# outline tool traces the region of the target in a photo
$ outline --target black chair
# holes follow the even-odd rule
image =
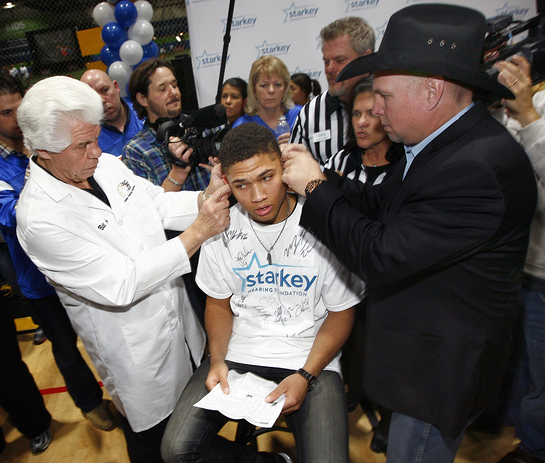
[[[270,428],[260,428],[244,420],[237,421],[237,428],[235,438],[235,442],[244,445],[250,444],[257,449],[258,447],[256,438],[263,434],[274,431],[291,432],[291,431],[281,416],[277,422],[281,421],[285,424],[276,424]]]

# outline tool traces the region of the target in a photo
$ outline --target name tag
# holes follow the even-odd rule
[[[331,139],[331,132],[330,130],[326,130],[321,132],[315,133],[312,135],[313,143],[317,143]]]

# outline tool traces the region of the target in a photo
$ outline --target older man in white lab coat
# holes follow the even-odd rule
[[[53,77],[37,83],[24,98],[18,114],[26,145],[33,154],[30,164],[30,175],[20,197],[17,212],[18,236],[24,250],[55,287],[106,388],[122,415],[131,461],[148,463],[160,460],[159,446],[164,426],[192,372],[192,362],[198,366],[203,353],[205,335],[192,310],[180,275],[190,271],[189,258],[206,239],[224,230],[229,221],[227,195],[230,189],[222,183],[218,171],[206,192],[168,192],[135,175],[114,157],[102,156],[97,144],[102,114],[102,103],[97,93],[84,83],[65,77]],[[166,241],[164,229],[186,230],[179,237]]]

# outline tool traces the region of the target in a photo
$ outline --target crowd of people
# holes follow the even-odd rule
[[[501,462],[545,462],[545,382],[544,365],[545,287],[544,206],[542,176],[545,143],[544,92],[532,92],[531,66],[522,55],[494,64],[497,76],[483,70],[484,15],[461,6],[414,4],[391,16],[377,52],[373,29],[360,17],[336,19],[320,31],[327,90],[303,73],[292,74],[277,56],[262,56],[252,64],[247,81],[238,77],[226,79],[220,95],[226,119],[203,137],[221,133],[221,143],[197,147],[177,133],[159,136],[164,123],[186,121],[175,71],[167,59],[149,59],[135,69],[129,81],[129,98],[122,98],[118,83],[101,70],[87,70],[79,80],[58,76],[41,80],[25,93],[17,76],[0,76],[0,227],[23,294],[30,300],[74,402],[95,427],[107,431],[116,426],[102,399],[102,392],[76,346],[78,335],[118,412],[131,462],[291,462],[294,456],[265,452],[217,436],[228,419],[222,413],[193,406],[216,386],[228,395],[234,382],[231,372],[251,373],[277,384],[263,400],[272,405],[279,402],[296,442],[298,462],[348,463],[348,411],[365,398],[377,405],[384,425],[376,448],[387,453],[388,462],[452,463],[467,427],[502,402],[499,419],[514,426],[521,444]],[[51,441],[50,416],[17,347],[13,320],[1,313],[0,404],[30,441],[33,454],[45,451]],[[277,126],[285,120],[290,132],[278,135]],[[501,103],[492,111],[482,99]]]

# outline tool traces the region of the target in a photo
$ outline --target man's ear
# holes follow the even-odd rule
[[[41,150],[37,150],[37,153],[40,158],[48,160],[51,159],[51,153],[47,152],[49,151]]]
[[[148,107],[147,99],[145,95],[141,93],[137,93],[136,96],[136,98],[139,104],[143,107]]]
[[[118,82],[115,80],[113,80],[113,83],[114,87],[118,93],[119,95],[120,93],[120,88]]]
[[[426,106],[426,110],[430,111],[436,108],[439,103],[440,102],[445,90],[445,79],[438,77],[431,77],[427,79],[426,87],[427,97]]]

